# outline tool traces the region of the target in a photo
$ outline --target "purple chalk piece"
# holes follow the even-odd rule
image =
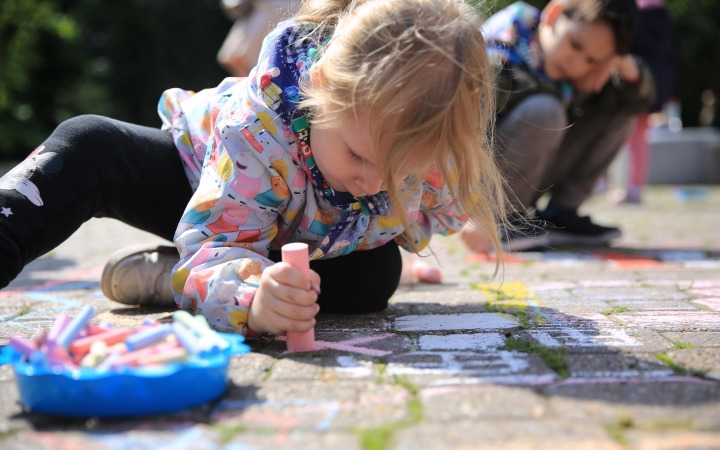
[[[11,337],[8,345],[16,350],[25,356],[27,356],[34,352],[38,350],[38,348],[35,342],[19,337]]]
[[[94,309],[90,305],[85,305],[78,314],[65,328],[55,341],[60,346],[67,349],[72,341],[77,337],[86,325],[94,313]]]
[[[47,337],[47,341],[55,342],[62,332],[65,329],[72,319],[65,313],[60,313],[56,319]]]
[[[125,341],[128,351],[134,351],[138,349],[146,347],[163,339],[170,333],[170,327],[165,324],[152,327],[139,332],[132,335]]]

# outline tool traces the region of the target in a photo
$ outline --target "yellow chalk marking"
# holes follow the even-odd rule
[[[520,282],[508,282],[504,283],[473,283],[471,287],[482,292],[488,300],[489,305],[505,309],[514,309],[524,311],[530,306],[539,306],[540,301],[536,294],[525,284]]]

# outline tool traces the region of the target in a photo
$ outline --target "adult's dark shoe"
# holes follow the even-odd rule
[[[118,250],[109,259],[104,268],[101,281],[101,288],[106,297],[114,301],[129,305],[170,307],[175,305],[171,287],[171,272],[174,266],[179,260],[177,248],[169,246],[147,245],[135,245]]]
[[[544,211],[538,213],[538,218],[546,222],[545,227],[548,232],[548,238],[553,247],[565,246],[590,247],[596,247],[607,246],[612,239],[620,237],[621,231],[619,228],[603,226],[593,223],[590,217],[578,215],[577,211],[573,210],[550,206]]]
[[[510,221],[508,227],[500,227],[499,233],[503,252],[516,252],[546,249],[550,246],[549,236],[547,230],[541,226],[541,222],[536,219],[528,218],[517,218]]]

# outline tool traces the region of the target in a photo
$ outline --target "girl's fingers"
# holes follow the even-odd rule
[[[317,293],[311,290],[300,289],[288,285],[282,284],[276,281],[271,281],[270,286],[270,293],[278,299],[288,303],[300,306],[307,306],[315,304],[317,300]]]
[[[312,286],[310,280],[306,277],[303,274],[300,270],[284,262],[279,262],[265,270],[270,272],[271,278],[282,284],[294,287],[301,289],[310,290]]]
[[[315,318],[303,321],[290,319],[281,315],[274,311],[268,311],[268,320],[270,332],[277,335],[285,331],[299,332],[303,332],[307,331],[315,325]]]
[[[268,306],[276,313],[288,319],[302,321],[308,321],[313,319],[319,311],[319,307],[316,303],[306,306],[302,306],[290,303],[277,298],[270,298],[268,304]]]
[[[309,272],[309,276],[311,284],[311,288],[316,294],[320,295],[321,292],[320,285],[321,280],[319,275],[315,272],[315,271],[311,270]]]

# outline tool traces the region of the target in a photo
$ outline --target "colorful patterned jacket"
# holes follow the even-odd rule
[[[377,200],[387,199],[386,195],[358,199],[317,184],[317,171],[309,144],[308,118],[297,107],[300,83],[307,78],[318,49],[314,39],[303,39],[311,29],[311,25],[285,21],[265,38],[258,65],[247,78],[227,78],[218,87],[197,93],[176,89],[167,90],[160,99],[159,110],[164,129],[172,134],[191,184],[195,191],[176,231],[175,240],[181,258],[172,273],[172,287],[178,307],[194,314],[203,314],[217,331],[245,334],[249,307],[263,270],[274,263],[268,259],[269,251],[290,242],[306,242],[310,245],[311,259],[339,257],[350,252],[372,249],[394,240],[409,248],[400,220],[389,210],[377,209]],[[433,233],[447,234],[459,230],[468,216],[454,205],[448,185],[432,170],[404,208],[412,223],[418,248],[425,248]],[[347,221],[354,217],[364,232],[351,241],[345,240]],[[353,199],[346,206],[338,206],[337,198]]]

